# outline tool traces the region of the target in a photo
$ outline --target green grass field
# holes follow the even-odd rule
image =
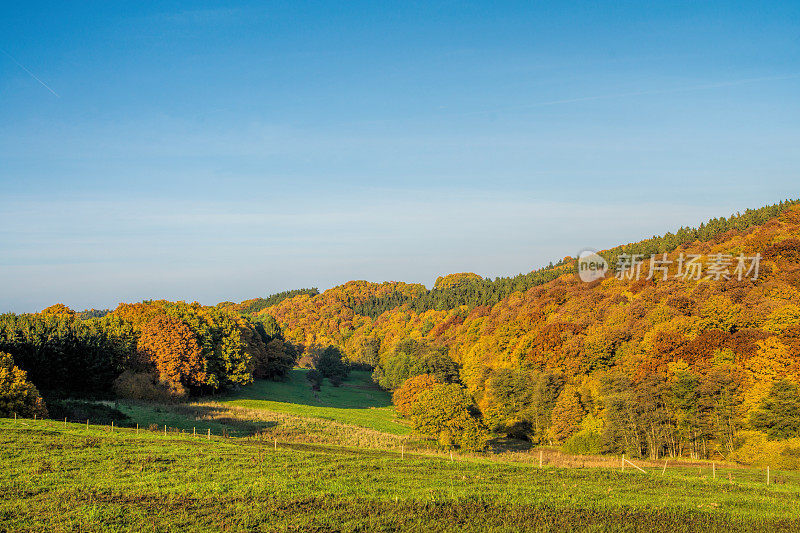
[[[467,459],[454,460],[385,451],[303,444],[262,442],[256,440],[195,437],[187,434],[124,430],[111,431],[105,427],[42,421],[0,419],[0,531],[207,531],[521,531],[800,531],[800,474],[793,472],[776,472],[783,482],[767,486],[758,473],[729,484],[722,471],[718,480],[698,476],[696,467],[670,469],[664,477],[656,467],[643,474],[635,470],[538,468],[534,465]]]
[[[137,423],[142,427],[153,425],[189,430],[198,425],[211,429],[214,434],[226,433],[235,436],[245,436],[264,430],[280,430],[286,427],[317,425],[321,427],[331,427],[327,422],[399,437],[408,437],[412,432],[410,427],[398,420],[388,393],[373,383],[368,372],[354,371],[340,387],[333,387],[326,380],[320,391],[314,392],[305,378],[306,369],[295,369],[289,373],[285,381],[258,381],[231,394],[204,398],[191,402],[175,404],[159,404],[131,401],[103,402],[116,408],[129,417],[131,423]]]
[[[333,387],[328,384],[327,380],[319,392],[312,391],[306,378],[306,369],[295,369],[290,372],[285,382],[259,381],[228,396],[216,400],[219,404],[335,421],[398,435],[406,435],[410,433],[410,428],[398,422],[388,393],[372,382],[370,372],[358,371],[351,372],[349,378],[339,387]]]
[[[99,402],[120,411],[128,417],[128,421],[118,421],[118,425],[138,425],[143,428],[155,426],[192,432],[196,428],[204,434],[208,428],[216,435],[288,440],[319,444],[332,444],[372,448],[426,448],[432,445],[412,433],[412,429],[397,418],[388,393],[373,383],[368,372],[351,372],[350,378],[339,387],[333,387],[326,380],[319,392],[313,391],[303,369],[294,369],[284,382],[260,381],[227,395],[207,397],[184,403],[164,404],[121,400],[117,402]]]
[[[303,370],[293,370],[286,382],[257,382],[232,394],[167,405],[137,402],[101,402],[128,415],[127,426],[139,424],[140,430],[81,424],[46,421],[0,419],[0,530],[23,531],[415,531],[800,531],[800,472],[774,472],[769,486],[762,470],[718,466],[713,480],[710,465],[673,462],[663,476],[659,465],[645,466],[646,473],[616,467],[619,459],[561,456],[556,450],[545,450],[545,468],[538,468],[537,454],[527,450],[450,457],[434,450],[397,419],[387,393],[374,385],[367,372],[356,372],[339,388],[325,384],[320,392],[313,392]]]

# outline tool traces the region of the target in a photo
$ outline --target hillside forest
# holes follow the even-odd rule
[[[392,392],[397,414],[441,446],[480,450],[505,437],[560,447],[575,453],[621,453],[654,459],[663,457],[722,458],[752,463],[767,460],[791,469],[800,465],[800,204],[786,201],[600,252],[611,266],[633,253],[648,258],[655,254],[668,266],[654,275],[631,278],[610,272],[589,284],[578,279],[575,260],[570,257],[517,277],[488,279],[469,272],[439,277],[432,289],[416,283],[352,281],[327,290],[303,289],[238,303],[225,302],[213,307],[194,303],[155,301],[119,305],[115,310],[75,312],[59,303],[35,314],[0,314],[0,417],[13,411],[46,414],[46,399],[52,395],[131,398],[154,401],[172,401],[246,387],[256,379],[281,379],[295,364],[312,368],[309,387],[344,381],[350,368],[370,368],[376,383]],[[728,270],[717,276],[680,276],[677,267],[683,255],[735,258],[742,255],[761,258],[758,270],[741,279]]]

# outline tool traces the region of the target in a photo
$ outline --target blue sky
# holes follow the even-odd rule
[[[249,298],[298,287],[328,287],[352,279],[416,281],[430,286],[439,274],[469,270],[492,277],[528,271],[586,247],[604,248],[800,194],[800,2],[590,2],[398,2],[281,2],[19,3],[3,7],[0,41],[0,311],[28,312],[59,301],[77,309],[113,307],[119,302],[158,297],[208,303]]]

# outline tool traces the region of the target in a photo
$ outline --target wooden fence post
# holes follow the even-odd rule
[[[770,483],[770,468],[771,467],[767,466],[767,485],[771,484]]]
[[[646,473],[646,471],[645,471],[641,468],[630,461],[629,460],[626,462],[632,466],[643,473]]]
[[[712,462],[712,478],[715,479],[716,479],[716,475],[715,462]]]
[[[207,434],[207,440],[210,440],[211,432],[210,428],[209,427]]]
[[[137,422],[136,427],[136,433],[138,436],[139,432],[139,425]]]
[[[662,476],[664,475],[667,467],[668,459],[665,459],[665,463],[663,468],[662,471]]]
[[[539,451],[539,468],[542,468],[543,464],[543,451],[541,448]]]
[[[64,422],[64,427],[66,427],[67,423],[67,417],[65,417]]]
[[[114,430],[114,422],[112,419],[111,424],[111,432],[115,431]]]
[[[87,431],[89,428],[89,419],[87,419],[86,426]]]
[[[167,427],[168,426],[164,425],[164,434],[165,438],[167,434]]]
[[[193,437],[196,436],[196,429],[197,428],[193,427]]]
[[[277,439],[275,436],[274,441],[274,449],[276,452],[277,448]]]

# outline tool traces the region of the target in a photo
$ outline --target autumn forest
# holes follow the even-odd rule
[[[480,451],[500,438],[559,447],[573,454],[621,453],[641,458],[684,457],[775,464],[783,468],[800,468],[800,204],[786,201],[600,252],[612,267],[635,253],[647,259],[657,254],[669,266],[658,274],[629,280],[610,269],[603,278],[586,284],[577,277],[575,258],[567,257],[517,277],[488,279],[469,272],[439,277],[431,290],[418,283],[352,281],[327,290],[300,289],[237,303],[226,301],[215,306],[165,301],[123,303],[113,310],[76,312],[58,303],[36,314],[0,315],[1,417],[11,414],[47,416],[48,397],[124,398],[166,402],[241,389],[258,380],[282,380],[293,367],[308,367],[309,387],[318,387],[325,379],[337,387],[353,369],[369,370],[375,383],[392,394],[397,415],[437,446]],[[746,278],[731,276],[675,276],[679,256],[760,257],[759,269]]]

